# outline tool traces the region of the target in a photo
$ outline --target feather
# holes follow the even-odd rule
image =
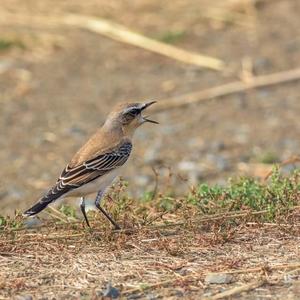
[[[61,174],[56,183],[36,204],[25,212],[24,215],[33,215],[41,211],[49,204],[63,195],[92,181],[122,166],[128,159],[132,149],[132,145],[130,141],[126,140],[113,150],[105,153],[101,153],[94,155],[94,157],[74,167],[67,165]]]

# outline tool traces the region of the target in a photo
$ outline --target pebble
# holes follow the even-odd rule
[[[281,173],[282,173],[287,176],[297,169],[297,165],[293,164],[289,164],[291,165],[286,165],[281,168]]]
[[[150,176],[144,175],[138,175],[140,176],[135,176],[133,182],[134,180],[134,183],[140,187],[146,187],[151,181],[151,180]]]
[[[12,299],[17,300],[31,300],[34,298],[30,295],[17,295]]]
[[[28,218],[26,219],[25,219],[23,223],[25,228],[30,229],[38,227],[42,225],[42,221],[37,218]]]
[[[291,288],[292,291],[295,296],[299,297],[300,293],[300,280],[296,280],[298,281],[294,281]]]
[[[247,124],[240,124],[240,126],[236,128],[232,128],[233,138],[236,137],[240,137],[247,138],[248,140],[249,136],[249,135],[251,131],[251,130],[250,126]]]
[[[203,167],[202,167],[195,162],[191,161],[182,161],[178,163],[178,170],[188,175],[189,182],[192,184],[196,184],[202,177],[204,172]]]
[[[78,126],[74,125],[65,129],[65,134],[69,135],[71,134],[73,136],[80,138],[84,137],[86,135],[86,131],[82,128]]]
[[[289,284],[293,282],[294,278],[293,279],[293,275],[287,273],[287,275],[286,273],[283,277],[283,280],[285,284]]]
[[[11,69],[12,69],[13,65],[12,61],[8,60],[1,60],[0,63],[0,74],[2,74]]]
[[[233,276],[229,274],[224,274],[220,273],[214,274],[215,273],[211,273],[207,275],[205,279],[205,283],[210,284],[228,284],[233,282],[234,280]]]
[[[279,145],[285,148],[290,150],[288,151],[294,152],[296,153],[299,148],[300,145],[299,140],[287,138],[286,138],[282,140],[280,144],[282,145]],[[286,158],[288,158],[287,156]]]
[[[184,292],[179,290],[175,290],[175,293],[176,297],[181,298],[185,297],[184,296]]]
[[[194,171],[198,169],[198,167],[195,162],[191,161],[182,161],[178,163],[178,169],[181,171],[189,172],[190,171]]]
[[[271,63],[270,59],[263,57],[259,57],[255,59],[254,64],[254,69],[259,68],[263,69],[267,69],[271,67],[272,65],[272,61]]]
[[[219,171],[225,171],[229,169],[229,163],[227,159],[220,155],[210,154],[207,155],[207,160],[211,162]]]
[[[158,156],[158,155],[161,151],[162,143],[159,139],[158,141],[154,142],[151,147],[150,147],[145,151],[144,158],[144,162],[148,164],[152,164],[153,163],[157,160]]]
[[[225,143],[222,141],[215,141],[211,143],[210,147],[212,151],[217,152],[221,151],[225,149]]]
[[[108,297],[112,299],[115,299],[120,297],[120,291],[116,288],[111,285],[111,283],[108,283],[105,289],[106,290],[104,290],[97,294],[100,294],[96,296],[99,296]]]
[[[154,300],[158,299],[158,297],[152,293],[150,293],[146,295],[146,299],[149,300]]]
[[[297,53],[300,49],[300,46],[299,39],[294,39],[296,40],[293,40],[287,43],[285,47],[286,51],[289,52],[296,52],[297,50]]]
[[[241,133],[236,133],[233,138],[236,143],[243,145],[247,143],[248,143],[249,137],[250,136],[246,133],[240,132]]]
[[[10,198],[15,200],[19,200],[23,198],[25,193],[24,194],[24,190],[22,190],[22,189],[15,186],[10,186],[6,192],[8,198],[9,196]]]

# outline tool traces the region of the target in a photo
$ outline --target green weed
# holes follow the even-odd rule
[[[25,49],[26,48],[24,43],[23,42],[19,40],[15,40],[11,39],[0,38],[0,51],[5,51],[10,49],[13,48]]]
[[[168,31],[161,33],[163,34],[158,35],[157,39],[162,42],[170,44],[174,44],[180,40],[185,36],[185,31],[180,30],[178,31]]]
[[[187,200],[190,204],[195,205],[204,214],[213,214],[231,211],[247,210],[248,209],[256,211],[267,210],[266,220],[274,220],[277,215],[287,213],[290,209],[299,204],[300,196],[299,170],[289,177],[286,177],[280,175],[278,168],[275,168],[271,177],[268,182],[262,183],[253,178],[242,178],[235,180],[230,180],[227,186],[223,187],[216,185],[211,187],[206,184],[202,184],[200,185],[188,195]]]
[[[264,153],[263,153],[257,158],[258,162],[265,164],[274,164],[279,162],[280,160],[279,156],[275,153],[271,151],[269,151]]]
[[[76,218],[76,210],[74,206],[67,205],[63,204],[59,209],[59,211],[63,213],[65,216],[70,217]]]
[[[22,217],[20,213],[16,213],[14,217],[8,217],[10,216],[5,217],[0,215],[0,230],[3,230],[7,228],[14,229],[18,229],[22,227],[23,225]]]
[[[244,213],[256,212],[255,217],[255,221],[271,222],[292,216],[291,212],[296,206],[300,205],[300,170],[296,171],[288,177],[281,175],[278,168],[274,168],[272,175],[266,182],[261,182],[253,178],[244,177],[237,179],[230,179],[226,186],[202,184],[195,188],[187,195],[183,197],[177,197],[171,193],[167,194],[158,193],[155,195],[151,192],[146,193],[139,199],[132,198],[126,194],[127,183],[123,181],[116,184],[112,192],[107,197],[104,206],[114,219],[128,226],[139,226],[145,224],[151,224],[157,220],[161,220],[164,215],[163,221],[168,222],[167,215],[172,214],[188,223],[197,220],[199,215],[206,217],[213,215],[235,214],[241,211]],[[16,214],[14,218],[0,216],[0,230],[8,228],[17,229],[23,226],[23,220],[21,215]],[[76,218],[76,206],[62,205],[59,210],[67,217]],[[227,218],[225,224],[230,225],[232,221]],[[94,212],[93,216],[97,218],[101,214]]]

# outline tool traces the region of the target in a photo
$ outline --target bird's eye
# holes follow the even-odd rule
[[[124,112],[123,111],[123,115],[129,117],[133,117],[133,118],[135,117],[141,112],[140,109],[136,108],[133,108],[129,109]]]
[[[137,116],[140,112],[140,111],[141,110],[135,108],[131,109],[128,113],[133,116]]]
[[[123,122],[125,123],[129,123],[137,117],[140,113],[141,112],[140,109],[136,108],[133,108],[129,109],[127,111],[123,112]]]

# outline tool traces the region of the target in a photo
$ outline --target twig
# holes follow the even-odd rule
[[[299,162],[300,162],[300,158],[299,156],[295,156],[295,157],[290,158],[286,160],[279,164],[280,169],[281,168],[286,165],[293,164]],[[272,175],[273,171],[274,170],[272,170],[268,172],[263,179],[265,181]]]
[[[47,211],[42,212],[45,214],[46,214],[51,217],[55,219],[57,219],[66,224],[70,223],[69,222],[60,216]]]
[[[224,273],[229,274],[237,274],[250,273],[259,272],[265,269],[272,271],[276,270],[289,269],[293,269],[298,268],[300,267],[300,263],[293,263],[291,264],[284,264],[271,266],[263,267],[258,267],[250,268],[235,270],[222,271],[221,273],[224,274]]]
[[[243,92],[251,89],[260,88],[273,85],[285,83],[293,81],[300,80],[300,68],[290,70],[266,75],[253,77],[253,81],[242,82],[244,81],[237,81],[204,90],[190,93],[175,97],[160,100],[158,104],[151,110],[155,112],[160,112],[163,110],[168,110],[171,108],[178,108],[186,106],[210,99],[215,98],[231,95],[231,94]]]
[[[57,215],[61,217],[61,218],[65,218],[68,223],[70,219],[74,221],[77,221],[77,219],[71,216],[68,216],[64,214],[63,213],[52,206],[50,205],[49,207],[48,205],[48,209],[52,210],[56,215],[54,216],[58,216]]]
[[[155,178],[155,184],[152,194],[151,201],[152,199],[153,201],[156,196],[158,188],[158,177],[159,175],[154,166],[151,166],[151,168],[154,174]]]
[[[258,287],[262,286],[266,281],[265,279],[261,279],[245,284],[244,284],[241,286],[235,287],[210,297],[204,298],[202,299],[209,300],[213,300],[222,299],[235,295],[239,294],[243,292],[249,291]]]
[[[194,65],[219,71],[224,69],[225,65],[222,60],[212,57],[189,51],[155,40],[134,32],[124,26],[118,24],[107,20],[84,15],[68,14],[61,17],[52,17],[40,15],[27,17],[23,15],[18,15],[5,13],[1,13],[0,23],[9,24],[13,21],[13,25],[34,26],[39,26],[37,27],[45,26],[48,28],[54,28],[64,25],[85,29],[105,36],[115,40],[142,48],[147,50],[185,63]]]
[[[234,24],[245,27],[250,28],[254,27],[254,25],[246,18],[245,14],[240,13],[231,11],[228,9],[218,7],[215,7],[208,9],[201,14],[201,17],[205,19],[218,21],[218,22]]]
[[[293,223],[289,224],[283,223],[272,223],[264,222],[260,223],[256,222],[247,222],[246,225],[260,225],[274,227],[286,227],[291,228],[296,227],[300,227],[300,223]]]
[[[221,70],[224,68],[224,64],[221,60],[211,57],[202,55],[184,50],[158,41],[154,40],[132,31],[125,27],[113,22],[103,19],[80,15],[70,14],[62,18],[63,23],[68,25],[80,27],[95,32],[115,40],[136,46],[186,63],[215,70]]]
[[[173,283],[179,280],[178,278],[173,279],[175,278],[167,280],[158,282],[159,283],[150,284],[142,288],[142,287],[133,288],[126,290],[123,293],[122,291],[122,295],[126,295],[131,294],[138,292],[142,292],[147,289],[147,290],[150,289],[157,287],[162,287]],[[181,280],[188,280],[190,279],[195,280],[194,276],[190,275],[185,275],[187,276],[182,276]]]
[[[152,218],[152,219],[145,222],[144,225],[148,226],[149,225],[153,224],[153,222],[159,219],[160,219],[165,215],[169,213],[168,211],[163,211],[165,212],[160,213],[156,216]]]
[[[260,215],[268,212],[268,210],[262,210],[260,211],[253,211],[255,212],[249,211],[243,211],[236,213],[236,212],[228,214],[222,213],[224,214],[217,214],[209,216],[210,217],[205,217],[194,220],[196,221],[191,221],[190,224],[195,224],[202,223],[210,221],[215,221],[225,219],[236,218],[255,215]],[[178,222],[176,223],[170,223],[159,225],[154,225],[150,227],[152,228],[159,228],[177,226],[181,226],[185,224],[185,222]]]

